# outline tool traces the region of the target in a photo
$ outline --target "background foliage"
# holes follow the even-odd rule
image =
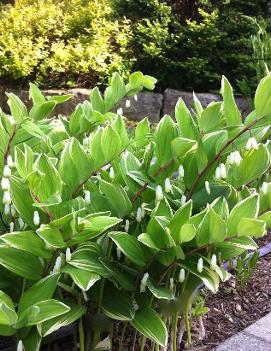
[[[243,16],[266,16],[266,0],[233,0],[227,1],[205,0],[108,0],[101,2],[96,0],[48,1],[19,0],[13,5],[2,5],[0,24],[0,76],[4,82],[19,83],[34,80],[41,84],[50,86],[69,85],[92,86],[104,82],[113,71],[117,71],[126,76],[132,70],[141,70],[158,78],[158,89],[171,88],[202,91],[219,89],[220,75],[225,74],[235,87],[242,91],[247,84],[252,90],[258,81],[250,36],[256,34],[258,29],[256,25]]]

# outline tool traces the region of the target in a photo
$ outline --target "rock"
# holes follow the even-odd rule
[[[182,98],[189,109],[192,111],[194,110],[193,92],[186,92],[170,89],[166,89],[164,93],[164,102],[162,114],[168,114],[174,117],[175,106],[179,98]],[[209,103],[222,100],[221,96],[216,94],[208,93],[197,93],[196,96],[200,101],[204,109]],[[242,116],[246,116],[250,111],[250,109],[245,99],[240,97],[236,97],[236,102],[241,112]]]
[[[161,94],[149,92],[142,92],[137,95],[137,101],[135,101],[134,97],[129,97],[130,103],[130,107],[126,107],[126,103],[127,97],[113,110],[116,112],[118,108],[122,107],[124,116],[131,120],[139,121],[147,117],[153,122],[158,122],[160,118],[160,114],[162,109],[163,99],[163,95]]]

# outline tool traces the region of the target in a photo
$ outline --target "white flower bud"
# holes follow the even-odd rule
[[[246,149],[248,150],[253,149],[257,150],[258,148],[258,144],[255,138],[254,137],[250,137],[247,142],[246,145]]]
[[[200,257],[198,260],[197,267],[197,271],[200,273],[202,273],[203,269],[203,259]]]
[[[23,230],[24,228],[25,223],[24,222],[22,218],[20,216],[18,219],[18,222],[20,230]]]
[[[158,202],[163,199],[163,194],[162,187],[159,185],[157,185],[156,190],[156,201]]]
[[[170,291],[173,292],[174,290],[174,279],[172,276],[170,279]]]
[[[10,233],[14,232],[14,228],[15,226],[14,222],[10,222]]]
[[[265,182],[263,182],[261,188],[262,193],[266,195],[268,191],[268,184]]]
[[[185,281],[185,269],[183,268],[182,267],[179,273],[179,282],[182,283]]]
[[[128,233],[130,224],[130,221],[127,219],[126,218],[125,225],[125,232]]]
[[[178,176],[179,178],[183,178],[184,176],[184,169],[183,165],[180,165],[178,171]]]
[[[14,118],[12,117],[14,116],[9,115],[11,116],[8,116],[9,121],[12,126],[16,124],[14,123],[16,123]]]
[[[142,210],[140,206],[137,210],[136,218],[137,222],[141,222],[142,218]]]
[[[69,262],[71,259],[71,252],[70,248],[68,248],[66,249],[65,258],[66,262]]]
[[[117,253],[117,259],[120,260],[121,256],[121,250],[117,247],[116,251]]]
[[[53,270],[53,273],[59,273],[62,265],[62,261],[61,256],[58,256],[55,263]]]
[[[14,163],[11,155],[10,154],[7,158],[7,164],[11,169],[14,165]]]
[[[166,193],[170,193],[172,191],[172,187],[170,181],[170,179],[168,178],[166,178],[165,183],[165,191]]]
[[[120,107],[117,111],[117,115],[122,116],[123,114],[123,109],[121,108]]]
[[[141,293],[145,292],[146,288],[147,281],[149,277],[149,274],[147,273],[145,273],[141,281],[140,288],[140,293]]]
[[[205,181],[205,188],[208,195],[212,194],[211,193],[209,181]]]
[[[22,340],[19,340],[18,344],[17,345],[17,351],[24,351],[24,348]]]
[[[181,197],[181,206],[184,206],[186,202],[186,197],[187,196],[183,195]]]
[[[153,157],[151,160],[150,165],[154,165],[157,161],[157,157]]]
[[[138,97],[136,93],[134,96],[134,100],[137,102],[138,101]]]
[[[88,298],[87,293],[83,290],[82,289],[82,294],[85,301],[86,302],[88,302],[89,299]]]
[[[222,163],[219,165],[221,177],[222,179],[226,179],[227,178],[227,174],[226,167],[224,163]]]
[[[6,204],[9,205],[11,204],[11,195],[9,191],[4,191],[3,196],[3,204],[6,205]]]
[[[127,99],[125,103],[126,108],[130,108],[131,107],[131,103],[129,99]]]
[[[113,167],[110,167],[109,174],[110,179],[114,179],[115,175],[115,173]]]
[[[10,182],[8,178],[3,177],[1,180],[1,186],[2,190],[10,190]]]
[[[142,220],[145,216],[145,205],[147,204],[143,203],[142,202],[141,209],[141,214]]]
[[[11,211],[11,206],[9,204],[5,204],[4,209],[4,213],[5,215],[9,215]]]
[[[40,218],[39,213],[38,211],[34,211],[33,218],[33,222],[35,226],[38,226],[40,223]]]
[[[220,167],[217,167],[215,171],[215,180],[220,180],[221,178],[221,172]]]
[[[12,217],[15,217],[16,215],[16,211],[17,213],[15,206],[12,204],[10,208],[10,210]]]
[[[234,154],[234,164],[238,166],[239,166],[242,160],[242,158],[239,152],[240,151],[235,151]]]
[[[231,152],[227,159],[228,163],[231,165],[233,165],[235,162],[235,157],[234,152]]]
[[[9,178],[11,175],[11,170],[9,166],[7,165],[4,166],[3,175],[4,177]]]
[[[91,195],[89,190],[85,190],[84,195],[84,197],[86,204],[90,204],[91,200]]]
[[[213,270],[216,268],[217,264],[217,257],[214,253],[211,258],[210,268]]]

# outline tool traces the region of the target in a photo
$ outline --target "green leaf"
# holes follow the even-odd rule
[[[155,286],[150,278],[148,278],[147,282],[147,286],[152,294],[158,299],[169,300],[170,300],[174,299],[174,295],[169,289],[161,287],[157,287]]]
[[[64,314],[70,311],[69,307],[63,303],[57,300],[53,299],[49,299],[34,304],[25,310],[21,313],[19,313],[19,319],[16,327],[28,326],[35,325],[46,321],[56,317]]]
[[[46,135],[42,130],[37,124],[32,122],[31,120],[27,119],[21,124],[21,128],[26,131],[30,135],[40,139],[45,142],[47,137]]]
[[[271,113],[271,75],[270,73],[264,78],[263,78],[257,88],[254,101],[256,113],[258,119],[263,117],[268,116],[270,117]]]
[[[266,224],[264,221],[253,218],[242,218],[239,223],[237,228],[238,236],[245,236],[262,237],[266,232]]]
[[[40,260],[36,257],[29,253],[10,247],[0,245],[0,264],[12,272],[27,279],[32,280],[38,280],[41,278],[42,270],[42,266]]]
[[[133,306],[133,302],[131,298],[128,294],[123,291],[115,289],[116,288],[110,287],[111,288],[106,287],[104,293],[102,305],[102,309],[107,316],[113,319],[121,321],[129,321],[133,319],[135,314],[134,308]]]
[[[118,247],[124,254],[127,258],[136,264],[140,266],[144,266],[146,264],[145,259],[144,253],[138,241],[135,237],[131,236],[126,233],[122,232],[111,232],[111,233],[107,235],[113,240]]]
[[[31,100],[32,100],[34,105],[40,104],[44,102],[45,102],[45,98],[41,91],[38,87],[38,86],[32,83],[30,83],[29,96]]]
[[[158,314],[154,310],[149,307],[145,308],[137,311],[135,317],[131,323],[133,327],[139,331],[142,334],[156,343],[166,348],[168,338],[166,326]]]
[[[185,138],[185,139],[189,139],[193,140],[195,139],[195,135],[194,131],[195,123],[190,113],[190,112],[182,99],[180,98],[177,103],[175,109],[175,117],[179,127],[181,136]]]
[[[173,154],[173,155],[181,160],[185,158],[188,155],[192,153],[196,152],[197,148],[197,142],[194,140],[181,137],[176,137],[172,142],[171,146]]]
[[[7,102],[10,108],[11,114],[17,124],[21,122],[22,120],[28,116],[28,112],[26,107],[24,103],[14,94],[12,93],[7,93],[6,95],[8,96],[8,100]]]
[[[10,297],[2,291],[0,289],[0,325],[12,326],[13,325],[17,322],[17,315],[15,311],[14,305]]]
[[[15,161],[17,170],[19,174],[22,178],[25,178],[32,170],[34,158],[34,155],[32,149],[26,144],[24,144],[24,152],[16,146],[15,151]]]
[[[155,150],[157,158],[160,164],[163,165],[169,162],[173,157],[171,146],[172,141],[177,137],[177,130],[175,125],[171,117],[166,115],[161,119],[156,128],[154,136],[155,146]]]
[[[119,136],[113,128],[109,125],[104,129],[104,130],[102,134],[101,141],[101,145],[102,151],[105,161],[105,162],[109,162],[115,159],[119,154],[121,150],[121,141]],[[94,151],[97,152],[97,150]]]
[[[54,101],[47,101],[34,105],[32,108],[29,113],[29,115],[33,120],[37,121],[45,119],[49,117],[50,115],[54,110],[57,103]]]
[[[65,314],[51,319],[42,323],[38,326],[40,334],[44,337],[52,333],[65,326],[67,326],[78,320],[81,316],[85,314],[86,310],[86,307],[82,306],[68,306],[70,307],[70,311],[66,312]]]
[[[169,226],[168,226],[172,235],[175,241],[179,241],[181,239],[180,236],[180,231],[182,227],[189,218],[191,216],[192,210],[192,201],[188,201],[185,205],[181,207],[176,211],[174,215],[170,221]]]
[[[223,121],[222,118],[222,103],[220,102],[215,102],[210,104],[202,111],[201,116],[199,120],[199,125],[200,131],[204,133],[215,132],[220,126]]]
[[[43,223],[37,231],[36,231],[39,237],[44,240],[44,242],[51,246],[55,248],[64,248],[68,245],[64,242],[63,236],[60,230],[56,228],[53,228],[49,225],[43,225]]]
[[[33,285],[27,290],[24,293],[21,297],[18,307],[18,312],[21,313],[34,304],[46,300],[51,299],[56,289],[59,277],[59,274],[52,274],[42,279]]]
[[[101,180],[100,182],[100,186],[101,192],[105,195],[109,202],[110,203],[113,214],[115,214],[120,217],[123,217],[129,214],[132,208],[132,204],[126,192],[120,184],[112,184]]]
[[[47,259],[51,257],[51,252],[47,250],[44,243],[34,232],[30,231],[24,231],[22,232],[15,232],[8,234],[2,235],[1,238],[4,242],[13,247],[17,249],[32,253],[34,255],[40,257],[47,258]]]
[[[64,272],[69,274],[73,280],[74,282],[81,290],[88,291],[92,285],[93,286],[101,277],[98,274],[94,273],[69,265],[65,265],[62,270]]]
[[[223,76],[222,79],[221,89],[221,93],[223,97],[223,108],[225,116],[227,126],[231,127],[232,126],[238,126],[242,125],[242,120],[240,112],[238,108],[234,99],[232,86],[230,84],[226,77]]]
[[[94,87],[91,91],[90,95],[91,99],[92,109],[98,111],[103,114],[107,111],[105,111],[105,107],[103,99],[101,94],[98,88],[99,87]]]
[[[256,218],[258,214],[259,208],[259,198],[257,194],[255,194],[239,202],[231,211],[227,221],[227,236],[229,237],[236,236],[238,232],[238,226],[242,218]]]
[[[221,259],[224,260],[228,260],[241,255],[244,252],[248,250],[256,250],[258,246],[257,245],[252,238],[248,237],[241,237],[237,238],[221,243],[216,244],[216,247],[219,248],[221,255]]]
[[[192,224],[184,224],[180,230],[178,238],[178,241],[181,243],[189,242],[190,241],[195,237],[197,232],[196,227]]]

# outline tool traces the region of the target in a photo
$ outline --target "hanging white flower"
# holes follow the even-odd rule
[[[218,166],[215,171],[215,180],[220,180],[221,178],[221,171],[219,166]]]
[[[142,218],[142,209],[140,206],[137,210],[136,218],[137,222],[141,222]]]
[[[180,165],[178,171],[178,176],[179,178],[183,178],[184,176],[184,169],[183,165]]]
[[[86,146],[89,144],[89,138],[87,137],[86,136],[83,140],[83,145]]]
[[[118,116],[122,116],[123,114],[123,110],[124,109],[121,108],[117,109],[117,114]]]
[[[205,187],[207,194],[209,194],[210,196],[211,193],[209,181],[205,181]]]
[[[216,268],[217,264],[217,257],[214,253],[211,258],[210,268],[213,270]]]
[[[140,288],[140,293],[144,293],[146,289],[146,286],[148,278],[149,278],[149,274],[147,273],[145,273],[141,281]]]
[[[71,259],[71,252],[70,248],[67,248],[65,254],[65,258],[66,262],[69,262]]]
[[[182,195],[181,198],[181,206],[184,206],[186,202],[187,199],[185,195]]]
[[[234,161],[235,165],[239,166],[242,160],[242,158],[239,152],[240,151],[235,151],[234,154]]]
[[[141,214],[142,220],[144,218],[146,213],[145,214],[145,209],[146,203],[142,203],[141,208]]]
[[[183,268],[182,267],[179,273],[179,282],[182,283],[185,281],[185,269]]]
[[[3,175],[4,177],[9,178],[11,175],[11,170],[9,166],[7,165],[4,166]]]
[[[156,190],[156,201],[158,202],[163,199],[163,194],[162,187],[159,185],[157,185]]]
[[[17,211],[16,210],[15,206],[12,204],[10,208],[10,210],[12,217],[15,217]]]
[[[17,351],[24,351],[24,348],[22,340],[19,340],[17,346]]]
[[[61,256],[58,256],[55,263],[53,270],[53,273],[59,273],[62,265],[62,261]]]
[[[126,108],[130,108],[131,106],[131,102],[128,98],[125,103]]]
[[[2,190],[10,190],[10,182],[8,178],[3,177],[1,180],[1,186]]]
[[[10,222],[10,233],[14,232],[15,225],[14,222]]]
[[[115,173],[113,167],[110,167],[109,174],[110,179],[114,179],[115,175]]]
[[[219,165],[221,177],[222,179],[226,179],[227,177],[227,172],[226,167],[224,163],[222,163]]]
[[[84,193],[84,197],[86,204],[90,204],[91,200],[91,195],[89,190],[85,190]]]
[[[7,164],[11,169],[14,165],[14,163],[11,155],[8,155],[7,160]]]
[[[165,183],[165,192],[168,193],[172,192],[172,186],[169,178],[166,178]]]
[[[121,251],[117,246],[116,250],[117,254],[117,259],[120,260],[121,256]]]
[[[4,207],[4,213],[5,215],[9,215],[11,211],[11,208],[9,204],[5,204]]]
[[[18,219],[18,222],[20,230],[23,230],[24,228],[25,223],[24,222],[22,218],[20,216]]]
[[[174,290],[174,279],[172,276],[170,279],[170,291],[173,292]]]
[[[151,160],[150,165],[154,165],[157,161],[157,157],[153,157]]]
[[[34,211],[33,218],[33,222],[35,226],[38,226],[40,223],[40,218],[39,213],[38,211]]]
[[[9,205],[11,204],[11,195],[9,191],[4,191],[3,196],[3,204],[6,205],[6,204]]]
[[[261,188],[262,193],[266,195],[268,191],[268,184],[265,182],[263,182]]]
[[[12,117],[14,116],[9,115],[8,117],[9,121],[12,126],[16,124],[14,123],[16,123],[14,118]]]
[[[138,99],[138,95],[136,93],[134,96],[134,99],[137,103]]]
[[[246,149],[248,150],[253,149],[257,150],[258,148],[258,144],[255,138],[254,137],[250,137],[247,142],[246,145]]]
[[[130,224],[130,221],[127,219],[126,218],[125,225],[125,232],[128,233]]]
[[[197,265],[197,271],[200,273],[202,273],[203,269],[203,259],[201,256],[198,260]]]

